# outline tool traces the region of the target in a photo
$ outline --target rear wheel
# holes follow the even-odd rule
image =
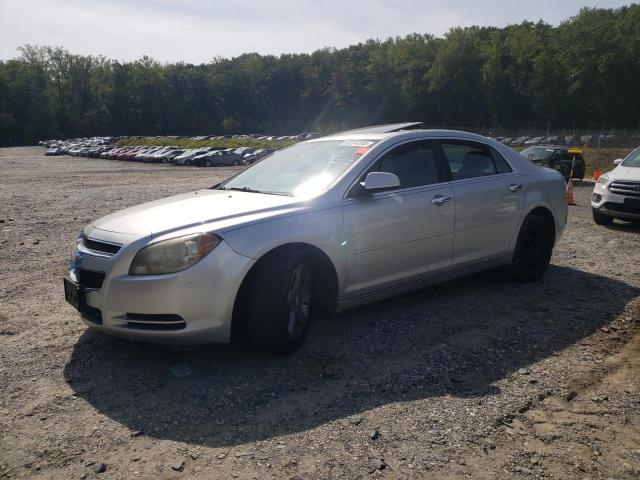
[[[592,212],[594,222],[598,225],[611,225],[614,219],[610,217],[599,212],[595,209],[593,209]]]
[[[522,282],[531,282],[539,280],[547,270],[551,258],[554,242],[554,229],[552,223],[546,218],[540,215],[534,214],[526,218],[521,227],[518,237],[511,267],[511,272],[514,278]]]
[[[233,162],[233,166],[239,166],[240,164],[238,160],[234,160]]]
[[[306,339],[309,325],[312,296],[312,278],[310,265],[302,252],[288,252],[288,254],[277,254],[265,259],[258,266],[252,281],[248,320],[248,331],[251,341],[257,346],[274,353],[289,354],[299,349]]]

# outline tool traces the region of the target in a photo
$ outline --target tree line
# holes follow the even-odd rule
[[[637,128],[640,124],[640,5],[634,4],[616,9],[582,9],[579,14],[556,26],[543,22],[526,22],[501,28],[479,27],[453,28],[442,37],[423,34],[363,42],[343,49],[327,48],[308,54],[259,55],[254,52],[230,59],[215,58],[207,64],[161,63],[147,57],[131,62],[120,62],[101,56],[75,55],[60,47],[26,45],[20,48],[18,58],[0,61],[0,145],[32,144],[39,139],[99,135],[182,135],[260,132],[290,134],[306,131],[322,132],[393,121],[422,121],[428,126],[480,129],[485,127],[524,128],[534,125],[573,128]]]

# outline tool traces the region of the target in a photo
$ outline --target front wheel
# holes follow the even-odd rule
[[[211,167],[213,166],[213,162],[210,160],[206,160],[204,164],[207,167]]]
[[[312,295],[312,282],[311,267],[302,252],[289,252],[288,256],[276,254],[262,261],[252,280],[248,324],[248,331],[251,341],[257,346],[274,353],[285,354],[293,353],[301,347],[307,336],[310,318]]]
[[[527,283],[537,281],[543,276],[547,269],[551,258],[554,242],[554,229],[552,223],[546,218],[540,215],[533,215],[527,217],[521,227],[517,240],[511,267],[512,276],[519,281]]]
[[[234,160],[233,162],[233,166],[239,166],[240,164],[238,160]]]

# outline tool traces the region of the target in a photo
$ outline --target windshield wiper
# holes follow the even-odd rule
[[[221,189],[226,190],[241,191],[245,192],[256,193],[268,193],[262,191],[250,188],[251,187],[224,187]]]
[[[285,196],[292,196],[291,194],[282,192],[264,191],[254,189],[244,186],[246,187],[219,187],[218,189],[224,190],[237,191],[272,195]]]

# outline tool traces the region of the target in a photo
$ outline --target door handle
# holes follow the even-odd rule
[[[431,201],[431,203],[435,205],[440,206],[452,199],[448,196],[444,196],[439,194],[435,195]]]
[[[522,185],[520,184],[512,184],[509,186],[509,190],[513,192],[515,192],[521,189],[522,187]]]

